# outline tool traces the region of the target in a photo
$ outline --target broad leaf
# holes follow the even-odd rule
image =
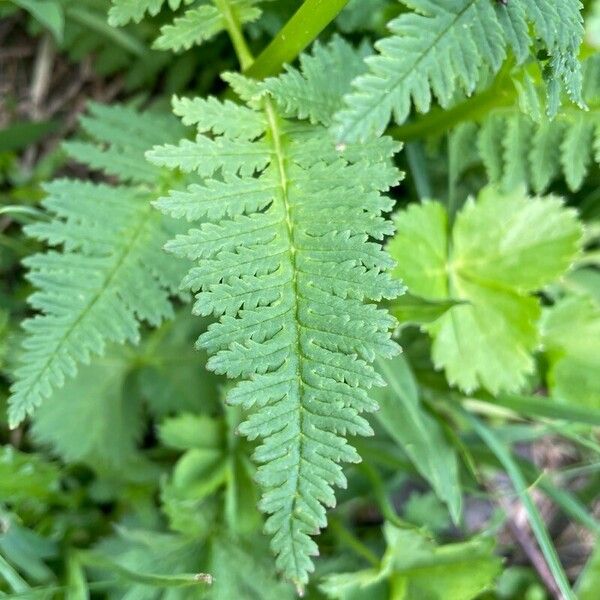
[[[534,365],[531,354],[540,342],[536,325],[540,315],[539,300],[531,294],[558,278],[568,269],[580,248],[582,232],[574,211],[563,207],[556,197],[528,198],[520,191],[501,196],[493,187],[482,190],[477,200],[470,199],[457,217],[452,231],[449,236],[446,211],[441,204],[430,202],[411,206],[399,214],[396,221],[399,232],[389,245],[390,252],[398,263],[394,273],[407,284],[410,292],[433,301],[456,300],[464,303],[453,307],[435,321],[423,327],[433,338],[432,356],[436,367],[445,369],[448,382],[470,392],[482,386],[493,393],[521,388]]]
[[[387,543],[387,549],[379,567],[361,571],[327,576],[321,588],[329,598],[344,600],[369,600],[383,587],[389,590],[382,598],[401,600],[472,600],[489,588],[500,571],[501,561],[493,553],[494,542],[489,539],[474,539],[468,542],[438,546],[430,539],[416,530],[402,529],[386,524],[384,531]]]
[[[545,312],[542,324],[542,336],[544,347],[549,357],[550,369],[548,375],[548,380],[552,396],[558,400],[575,404],[579,404],[600,409],[600,306],[589,296],[571,296],[560,301],[553,307]]]

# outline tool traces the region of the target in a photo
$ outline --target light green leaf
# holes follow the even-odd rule
[[[55,576],[52,570],[46,563],[49,559],[56,559],[59,552],[59,546],[53,541],[20,524],[18,517],[9,513],[0,513],[2,528],[0,532],[0,556],[4,557],[11,566],[15,568],[32,583],[43,584],[54,580]],[[29,464],[33,464],[36,462],[31,460]],[[53,493],[57,491],[52,489]]]
[[[545,311],[541,326],[543,344],[549,358],[550,368],[548,374],[548,381],[552,396],[561,401],[600,409],[600,306],[593,298],[586,296],[570,296],[560,301],[553,307]]]
[[[472,600],[490,588],[501,567],[501,560],[493,554],[494,542],[490,539],[477,538],[466,542],[439,546],[418,530],[399,529],[387,523],[384,528],[387,545],[386,551],[379,567],[352,573],[329,575],[320,587],[329,598],[344,600],[348,598],[370,598],[380,582],[385,581],[390,591],[386,597],[399,600]]]
[[[45,460],[41,456],[21,452],[8,445],[0,448],[0,498],[2,502],[18,503],[32,500],[47,501],[59,492],[59,481],[60,473],[56,465]]]
[[[327,46],[321,45],[317,40],[313,46],[310,54],[301,54],[300,59],[300,67],[297,69],[286,65],[284,74],[276,78],[268,78],[264,83],[265,89],[274,96],[278,105],[286,116],[307,118],[313,123],[330,125],[334,114],[342,105],[344,96],[350,89],[351,80],[365,70],[364,59],[370,48],[365,43],[359,50],[355,50],[350,44],[338,36],[334,36]]]
[[[178,293],[180,279],[186,268],[163,253],[163,244],[179,228],[172,220],[166,219],[153,209],[151,202],[164,182],[165,173],[150,166],[144,161],[144,149],[158,140],[176,140],[182,131],[181,126],[169,116],[154,113],[140,114],[126,107],[90,104],[90,114],[82,119],[83,128],[95,139],[95,143],[71,144],[68,148],[91,167],[105,169],[106,173],[141,185],[121,186],[71,179],[60,179],[45,184],[46,197],[42,203],[51,218],[26,226],[27,234],[55,248],[28,257],[24,262],[29,269],[27,279],[37,288],[28,300],[37,313],[22,324],[28,335],[24,338],[9,402],[9,423],[14,428],[69,378],[76,376],[79,364],[89,364],[93,356],[102,356],[108,343],[137,343],[140,338],[140,320],[155,326],[174,315],[171,297]]]
[[[37,444],[47,445],[67,462],[82,461],[101,469],[120,467],[136,457],[136,449],[144,424],[140,399],[124,392],[125,380],[132,367],[133,354],[129,351],[113,345],[105,356],[94,361],[94,365],[87,365],[80,368],[76,378],[68,380],[62,389],[56,391],[36,412],[33,418],[32,434]]]
[[[401,125],[408,117],[412,108],[421,113],[427,113],[435,99],[444,108],[448,108],[459,93],[472,94],[487,72],[497,73],[511,49],[520,64],[530,55],[534,37],[540,39],[540,45],[551,55],[545,70],[548,79],[549,113],[554,114],[559,104],[559,91],[563,87],[572,101],[583,107],[581,70],[577,54],[583,35],[580,1],[569,0],[515,0],[499,4],[490,0],[455,0],[441,3],[428,0],[402,0],[409,8],[387,24],[392,36],[377,41],[375,55],[367,59],[368,71],[354,80],[353,91],[345,97],[345,106],[336,116],[335,132],[338,140],[344,142],[366,140],[383,132],[391,118]]]
[[[261,86],[238,77],[247,93],[251,89],[248,105],[261,129],[240,128],[235,121],[237,110],[224,104],[226,122],[215,121],[215,101],[176,103],[183,120],[196,122],[201,130],[195,140],[154,148],[146,154],[153,163],[200,175],[184,194],[173,193],[156,204],[170,216],[204,220],[167,244],[167,250],[196,262],[183,282],[196,296],[195,313],[220,318],[199,338],[199,345],[212,355],[206,366],[217,373],[241,379],[228,395],[228,402],[248,412],[238,431],[251,440],[262,439],[253,456],[259,464],[256,479],[263,491],[260,507],[268,516],[264,530],[271,535],[278,569],[301,589],[307,583],[317,545],[312,538],[326,525],[326,508],[335,504],[334,488],[347,482],[339,463],[361,460],[345,436],[372,434],[371,427],[361,413],[376,408],[367,390],[381,383],[371,364],[377,355],[391,357],[399,352],[390,332],[396,320],[370,301],[395,298],[404,288],[390,277],[392,262],[377,241],[393,232],[385,213],[393,202],[382,194],[398,182],[400,174],[390,162],[399,145],[385,137],[359,146],[336,148],[324,127],[283,118],[276,105],[277,98],[260,91]]]
[[[514,390],[523,385],[534,364],[531,354],[539,342],[536,324],[540,314],[539,301],[531,294],[561,276],[571,265],[580,247],[582,232],[574,211],[563,207],[561,201],[555,197],[527,198],[521,190],[508,195],[499,194],[493,187],[481,191],[477,201],[470,199],[457,217],[453,230],[448,240],[446,210],[439,204],[431,202],[410,206],[397,217],[398,233],[388,247],[398,263],[394,274],[406,283],[410,292],[433,301],[453,299],[464,303],[449,309],[441,318],[423,327],[434,339],[432,354],[436,367],[444,369],[449,382],[469,392],[481,386],[495,394],[502,390]]]
[[[401,356],[391,360],[377,360],[377,368],[387,382],[387,387],[376,392],[376,398],[380,407],[377,416],[380,423],[392,438],[401,446],[422,476],[428,481],[439,498],[446,503],[454,521],[458,523],[461,513],[462,498],[457,455],[444,436],[442,429],[432,416],[428,414],[420,403],[417,384],[406,360]]]
[[[212,583],[212,576],[206,573],[193,573],[159,574],[152,572],[146,572],[140,569],[138,565],[131,567],[126,567],[111,558],[100,553],[89,550],[85,550],[78,553],[79,560],[85,564],[101,569],[107,570],[113,573],[120,579],[130,585],[138,585],[151,586],[155,588],[163,588],[197,586],[200,589],[205,586],[210,586]],[[165,566],[161,565],[163,571]]]
[[[214,449],[220,450],[225,440],[225,432],[223,428],[222,423],[205,415],[199,415],[183,414],[163,421],[159,429],[159,435],[162,442],[166,446],[182,450],[187,450],[195,448]]]
[[[276,576],[273,560],[269,552],[268,545],[258,540],[231,537],[222,532],[213,542],[211,550],[211,563],[210,571],[214,578],[214,583],[207,597],[210,600],[230,600],[238,598],[245,600],[292,600],[296,598],[292,586],[281,581]]]

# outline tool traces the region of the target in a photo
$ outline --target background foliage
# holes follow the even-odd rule
[[[0,7],[0,596],[13,598],[252,599],[310,598],[424,600],[595,598],[600,587],[598,441],[600,422],[600,119],[600,3],[596,1],[470,0],[305,0],[3,0]]]

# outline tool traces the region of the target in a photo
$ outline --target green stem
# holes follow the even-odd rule
[[[278,73],[284,64],[289,64],[312,42],[339,13],[345,6],[349,0],[306,0],[286,24],[257,58],[249,68],[243,68],[245,74],[256,79],[261,79]]]
[[[563,486],[556,485],[552,480],[549,473],[542,473],[531,463],[524,459],[517,457],[513,457],[527,478],[530,487],[538,487],[568,516],[577,521],[596,535],[600,535],[600,523],[593,515],[589,513],[584,504],[577,497],[565,490]],[[479,461],[492,466],[498,466],[499,462],[496,456],[487,449],[483,450],[476,448],[472,448],[473,453]]]
[[[600,410],[596,409],[565,404],[560,404],[550,398],[534,396],[526,396],[510,394],[502,394],[496,397],[489,397],[482,394],[475,399],[508,408],[520,414],[533,417],[542,417],[565,420],[571,422],[578,422],[596,426],[600,426]]]
[[[378,472],[370,465],[366,462],[362,462],[358,467],[370,482],[372,486],[373,495],[379,506],[382,516],[388,521],[399,528],[412,528],[412,525],[402,520],[397,514],[395,509],[387,495],[383,482]]]
[[[488,447],[496,457],[510,478],[516,492],[528,514],[530,525],[544,557],[559,589],[566,600],[576,600],[560,561],[558,555],[538,510],[529,493],[527,483],[520,469],[505,446],[500,442],[491,429],[476,417],[461,407],[459,412],[469,423],[477,434]]]
[[[363,558],[374,567],[379,567],[380,562],[378,556],[360,540],[356,537],[335,518],[331,517],[328,525],[330,530],[338,537],[339,541],[343,543],[357,554]]]
[[[246,70],[253,64],[254,60],[253,56],[247,44],[242,32],[241,26],[237,18],[230,5],[229,0],[214,0],[215,4],[225,19],[227,31],[231,40],[242,71]]]

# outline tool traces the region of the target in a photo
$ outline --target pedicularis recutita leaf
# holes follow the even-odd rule
[[[283,118],[277,107],[279,102],[293,112],[289,99],[304,86],[306,99],[313,95],[312,79],[287,75],[265,86],[236,76],[228,79],[247,101],[247,106],[219,103],[214,99],[176,100],[175,109],[186,123],[195,123],[199,129],[195,140],[155,148],[147,155],[154,164],[180,169],[200,176],[185,192],[174,192],[155,203],[165,214],[197,222],[194,228],[166,244],[169,251],[196,262],[183,283],[196,294],[195,313],[221,317],[197,342],[213,355],[207,367],[241,380],[228,395],[228,403],[243,406],[250,414],[239,430],[250,439],[263,439],[254,456],[259,463],[257,478],[264,492],[260,506],[269,515],[266,524],[279,569],[301,589],[313,568],[310,556],[318,553],[317,544],[310,538],[326,525],[325,507],[335,505],[333,486],[347,485],[339,462],[359,462],[359,456],[346,440],[345,435],[370,435],[373,431],[360,413],[377,408],[367,389],[384,383],[370,364],[377,355],[392,357],[399,349],[389,336],[395,321],[387,312],[365,301],[397,297],[403,286],[388,275],[393,263],[377,241],[393,232],[393,225],[381,214],[391,209],[392,201],[381,194],[399,181],[400,174],[389,161],[399,146],[386,137],[361,145],[336,148],[324,127]]]
[[[70,377],[77,375],[78,364],[90,362],[92,355],[103,355],[108,342],[138,342],[141,319],[155,326],[174,315],[170,296],[177,293],[179,280],[185,268],[165,255],[161,247],[177,229],[176,222],[157,213],[150,204],[160,188],[164,174],[144,161],[144,150],[161,140],[176,140],[186,131],[174,119],[150,113],[142,115],[124,107],[107,107],[91,104],[91,115],[82,119],[82,126],[95,141],[65,143],[65,149],[81,162],[130,184],[119,186],[68,179],[57,180],[45,185],[47,195],[42,204],[51,216],[51,221],[34,223],[24,230],[31,236],[59,249],[29,256],[24,262],[29,269],[27,277],[38,289],[28,301],[40,313],[24,322],[23,327],[27,332],[9,403],[10,426],[16,426]]]
[[[512,0],[502,3],[486,0],[450,0],[443,2],[432,2],[428,0],[402,0],[412,11],[402,13],[387,25],[393,35],[376,42],[377,54],[367,60],[369,72],[355,80],[352,93],[346,98],[346,106],[336,117],[336,137],[342,141],[365,140],[384,131],[391,117],[398,123],[405,122],[413,104],[419,112],[428,112],[434,98],[445,108],[451,105],[457,91],[472,94],[486,72],[498,72],[509,50],[521,64],[530,56],[532,41],[529,29],[531,24],[550,57],[545,68],[550,78],[548,86],[549,114],[554,115],[559,105],[559,91],[563,85],[573,102],[583,105],[581,94],[581,73],[576,54],[584,33],[580,12],[583,5],[577,0]]]
[[[247,23],[257,20],[262,13],[257,4],[270,0],[212,0],[208,2],[199,3],[195,0],[112,0],[112,6],[109,12],[109,24],[113,26],[122,26],[132,21],[139,23],[146,13],[155,17],[166,4],[171,10],[175,11],[183,7],[188,7],[171,22],[161,27],[160,35],[154,43],[154,47],[161,50],[171,50],[177,52],[188,49],[195,45],[200,45],[226,29],[228,21],[233,20],[237,23]]]
[[[465,302],[450,308],[441,318],[423,327],[433,338],[432,356],[436,367],[444,369],[449,382],[468,392],[483,387],[492,392],[518,389],[533,368],[532,352],[539,344],[537,325],[540,314],[540,303],[533,293],[559,277],[569,268],[580,248],[582,232],[574,210],[566,209],[556,197],[528,198],[521,190],[504,196],[491,187],[482,191],[477,200],[470,199],[457,217],[451,234],[447,234],[448,222],[445,207],[433,201],[411,206],[396,217],[398,233],[389,246],[390,253],[399,262],[393,273],[403,280],[411,293],[432,300],[456,299]]]
[[[583,63],[583,91],[588,110],[584,111],[566,101],[552,120],[542,116],[536,119],[524,114],[518,104],[485,112],[476,125],[472,122],[463,123],[451,132],[449,148],[450,160],[455,166],[454,178],[458,178],[462,172],[479,158],[483,164],[489,181],[509,191],[523,185],[539,193],[545,191],[553,181],[562,175],[572,192],[580,189],[593,163],[600,164],[600,54],[595,54]]]

